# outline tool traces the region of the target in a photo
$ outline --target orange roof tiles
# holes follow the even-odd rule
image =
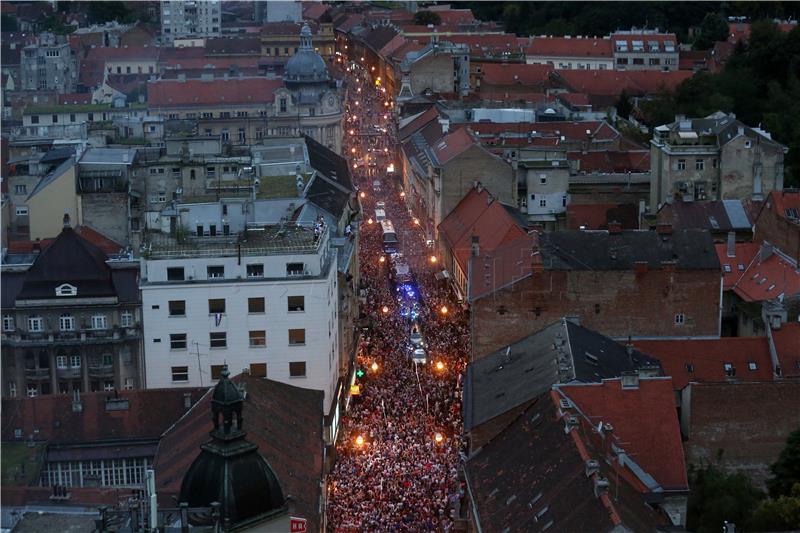
[[[670,72],[652,71],[570,70],[560,70],[554,75],[555,79],[564,83],[574,92],[579,92],[597,96],[618,96],[624,89],[630,95],[654,94],[663,89],[674,90],[679,84],[693,75],[691,71],[674,71]]]
[[[715,244],[720,263],[723,269],[723,290],[731,290],[752,261],[754,257],[758,252],[761,244],[749,242],[750,243],[736,243],[734,249],[734,254],[732,257],[727,255],[727,243]]]
[[[660,359],[665,375],[671,376],[676,391],[682,389],[690,382],[722,382],[732,378],[742,381],[768,381],[773,379],[773,374],[769,347],[766,337],[723,337],[718,339],[690,340],[637,340],[632,342],[636,350]],[[730,364],[735,375],[729,376],[725,369],[725,364]]]
[[[485,63],[481,65],[482,75],[482,80],[481,84],[496,85],[541,85],[548,81],[550,73],[554,70],[551,66],[547,65],[510,64],[506,63]]]
[[[144,46],[130,46],[117,48],[107,47],[91,48],[86,55],[86,61],[100,60],[105,62],[112,61],[155,61],[158,59],[160,50],[158,47]]]
[[[785,377],[800,377],[800,322],[795,321],[782,324],[780,328],[772,328],[772,335],[782,375]]]
[[[623,388],[620,379],[616,377],[598,384],[558,385],[557,388],[570,398],[583,413],[596,423],[609,423],[613,428],[612,432],[627,455],[651,476],[666,490],[688,490],[688,481],[672,382],[663,378],[640,379],[637,388]]]
[[[607,38],[578,38],[556,37],[534,37],[530,45],[525,48],[525,52],[526,56],[545,56],[587,58],[604,58],[613,59],[613,52],[612,41]]]
[[[774,191],[769,194],[768,200],[772,202],[777,214],[781,217],[788,220],[792,219],[797,220],[800,215],[800,192],[794,191],[782,191],[778,192]]]
[[[780,295],[787,297],[800,293],[800,272],[796,263],[764,242],[760,251],[755,254],[751,262],[735,284],[732,289],[739,297],[748,302],[764,301],[780,297]]]
[[[202,106],[217,105],[237,105],[260,104],[274,101],[274,91],[283,86],[283,79],[249,78],[239,78],[241,79],[213,80],[159,81],[148,83],[148,107]]]
[[[443,165],[462,153],[472,146],[477,144],[477,140],[471,135],[468,129],[460,128],[446,135],[432,146],[433,151],[440,164]]]

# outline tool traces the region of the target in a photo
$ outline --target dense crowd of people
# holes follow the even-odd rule
[[[469,345],[466,313],[457,302],[449,285],[435,276],[442,268],[422,229],[405,204],[400,179],[384,173],[395,155],[396,131],[392,119],[390,98],[363,68],[351,67],[345,78],[348,86],[348,123],[343,144],[349,158],[364,214],[360,229],[360,252],[362,312],[372,326],[361,336],[356,363],[364,375],[356,379],[361,394],[353,397],[348,411],[341,419],[334,470],[330,476],[327,515],[330,532],[435,532],[451,530],[453,503],[459,499],[458,469],[462,454],[460,397],[461,381]],[[377,202],[384,201],[386,214],[395,227],[402,252],[416,279],[410,290],[400,291],[389,281],[390,258],[383,251],[381,226],[372,217]],[[409,335],[413,326],[422,330],[426,363],[418,364],[411,359]],[[414,320],[406,311],[413,306],[418,315]],[[381,135],[363,133],[384,130]]]

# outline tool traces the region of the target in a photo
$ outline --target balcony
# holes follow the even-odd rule
[[[90,364],[88,369],[90,378],[114,378],[114,365],[102,365],[104,364],[96,365],[92,365]]]
[[[50,369],[46,368],[35,368],[31,369],[25,368],[25,375],[27,379],[42,380],[50,380]]]
[[[57,368],[57,377],[60,379],[69,379],[80,378],[82,374],[81,373],[81,368],[68,367],[66,368]]]
[[[129,327],[124,328],[115,327],[107,329],[98,330],[85,328],[67,332],[39,333],[17,332],[6,334],[4,341],[8,346],[49,346],[55,343],[61,345],[97,344],[123,342],[141,338],[141,333],[137,328]]]

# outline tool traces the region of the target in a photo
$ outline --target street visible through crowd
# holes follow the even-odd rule
[[[358,394],[352,397],[349,410],[342,418],[336,449],[336,461],[328,483],[328,530],[338,532],[435,532],[451,530],[453,522],[451,514],[459,498],[458,465],[462,455],[460,398],[461,382],[469,342],[466,314],[445,280],[435,275],[444,268],[422,225],[407,206],[396,159],[396,126],[392,96],[380,86],[380,80],[358,65],[351,65],[345,74],[348,89],[347,120],[343,144],[358,190],[363,213],[360,234],[362,321],[371,324],[361,335],[356,361]],[[385,252],[382,226],[374,211],[382,207],[395,229],[400,256]],[[393,265],[405,263],[410,267],[410,279],[390,276]]]

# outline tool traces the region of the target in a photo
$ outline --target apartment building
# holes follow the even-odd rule
[[[769,133],[758,128],[751,128],[736,119],[735,115],[717,112],[706,117],[690,119],[679,115],[674,122],[656,127],[651,142],[651,175],[650,212],[656,212],[662,203],[680,199],[686,201],[707,199],[712,200],[743,199],[763,200],[766,193],[783,188],[784,162],[787,147],[773,140]]]
[[[614,64],[613,49],[611,40],[607,38],[587,37],[579,36],[575,37],[567,36],[561,37],[541,36],[532,38],[531,43],[524,50],[526,64],[548,64],[558,70],[569,70],[573,69],[582,70],[614,70]]]
[[[141,282],[147,388],[209,386],[218,380],[225,364],[235,373],[245,371],[252,375],[325,392],[323,410],[326,415],[335,412],[338,369],[337,253],[331,247],[329,227],[322,222],[306,226],[285,223],[250,228],[236,235],[212,235],[209,227],[199,236],[170,237],[164,234],[151,234],[143,252]]]
[[[67,41],[63,37],[48,33],[42,33],[36,43],[27,45],[23,48],[20,60],[22,84],[21,90],[32,91],[52,90],[60,93],[68,93],[75,92],[77,83],[78,71],[78,65],[77,60]]]
[[[15,250],[4,255],[2,271],[2,346],[3,396],[34,396],[93,391],[111,391],[142,387],[140,298],[137,285],[138,265],[128,254],[121,254],[119,245],[86,227],[71,228],[69,216],[65,215],[61,232],[56,238],[32,242],[25,253]]]
[[[221,35],[222,18],[220,0],[205,0],[201,1],[191,0],[161,0],[161,25],[162,39],[171,43],[175,38],[190,37],[213,37]]]
[[[658,29],[652,30],[640,30],[634,29],[627,31],[618,31],[610,35],[614,48],[614,62],[616,70],[642,70],[675,71],[679,69],[679,53],[676,35],[671,33],[661,33]]]

